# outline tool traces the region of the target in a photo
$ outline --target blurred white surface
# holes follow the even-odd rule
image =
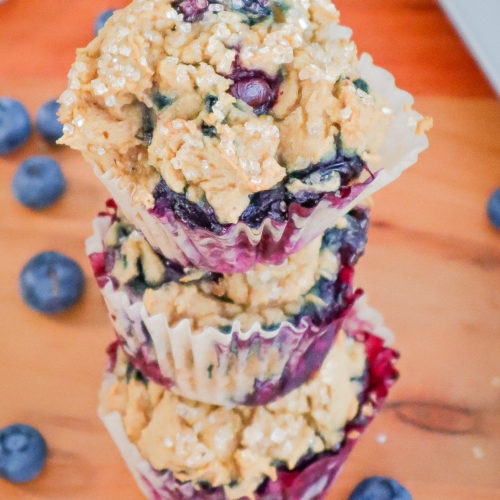
[[[496,90],[497,94],[500,95],[500,0],[439,0],[446,13],[462,36]]]

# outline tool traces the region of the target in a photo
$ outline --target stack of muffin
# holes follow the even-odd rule
[[[393,365],[397,354],[386,345],[391,337],[377,313],[363,302],[361,291],[353,286],[354,267],[365,248],[370,208],[366,198],[413,164],[428,142],[422,133],[427,122],[411,108],[411,96],[395,88],[391,74],[374,66],[367,54],[358,59],[348,28],[340,27],[338,12],[328,0],[221,0],[134,0],[127,8],[116,12],[87,48],[79,50],[69,76],[69,86],[60,99],[65,143],[82,152],[113,197],[97,218],[86,248],[118,339],[109,349],[110,360],[101,393],[100,415],[145,494],[152,499],[322,498],[358,437],[376,413],[397,375]]]

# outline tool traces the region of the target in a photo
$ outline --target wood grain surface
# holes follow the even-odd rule
[[[490,192],[500,184],[500,107],[491,89],[433,0],[338,0],[345,24],[352,26],[360,48],[372,52],[376,63],[388,67],[397,77],[398,84],[416,94],[417,109],[436,118],[430,148],[404,177],[377,195],[367,252],[359,267],[358,282],[367,291],[372,303],[384,312],[388,325],[396,331],[402,376],[384,410],[359,443],[328,499],[345,500],[353,486],[366,475],[383,474],[395,477],[408,486],[416,500],[500,500],[500,234],[486,220],[485,204]],[[66,149],[47,146],[35,133],[25,148],[0,161],[0,316],[2,320],[0,359],[0,426],[19,421],[37,426],[47,438],[50,451],[47,467],[38,479],[19,487],[0,480],[0,499],[95,500],[138,500],[142,498],[96,415],[97,393],[105,360],[104,349],[113,336],[84,254],[84,238],[90,233],[91,221],[107,196],[79,155]],[[78,47],[91,40],[93,18],[106,7],[124,5],[122,0],[110,4],[103,0],[8,0],[0,5],[0,94],[21,98],[33,113],[44,100],[57,95],[65,87],[65,75]],[[83,300],[70,311],[50,318],[34,313],[22,303],[17,290],[17,277],[22,266],[35,251],[59,249],[80,261],[89,279]],[[50,154],[62,163],[69,182],[68,192],[55,207],[36,213],[22,207],[11,197],[9,184],[18,162],[32,154]]]

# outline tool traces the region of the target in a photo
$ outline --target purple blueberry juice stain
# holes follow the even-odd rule
[[[139,381],[141,381],[147,385],[148,380],[152,380],[161,385],[167,388],[167,390],[171,390],[176,383],[169,378],[164,376],[161,372],[161,370],[157,363],[148,360],[142,351],[140,351],[133,356],[129,356],[129,363],[127,367],[127,380],[134,378]]]
[[[278,379],[273,381],[268,379],[262,380],[255,379],[253,392],[247,395],[240,401],[234,401],[235,404],[242,404],[251,406],[268,404],[278,398],[287,394],[307,381],[319,371],[329,351],[340,328],[340,320],[331,323],[321,334],[313,327],[308,329],[301,339],[299,344],[291,355],[289,360],[285,366],[282,373]],[[303,344],[309,344],[303,353],[302,351]]]
[[[106,252],[97,252],[89,255],[89,259],[96,279],[98,284],[99,288],[103,288],[107,281],[108,281],[108,277],[105,264],[106,260],[107,254]]]
[[[178,12],[182,14],[185,22],[193,22],[200,21],[203,17],[206,11],[208,10],[209,2],[208,0],[181,0],[179,1],[173,2],[173,6]]]
[[[98,213],[98,216],[109,216],[112,222],[116,221],[118,208],[116,203],[113,198],[108,198],[105,203],[106,209]]]

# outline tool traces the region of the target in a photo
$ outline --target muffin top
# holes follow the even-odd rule
[[[194,268],[183,268],[157,254],[138,231],[119,218],[110,227],[103,238],[109,255],[113,255],[112,260],[108,258],[109,276],[118,288],[143,299],[147,312],[151,315],[162,313],[168,317],[170,325],[175,326],[180,320],[188,320],[194,331],[200,331],[206,326],[220,327],[231,326],[234,320],[239,320],[242,330],[249,330],[254,323],[266,325],[275,325],[287,319],[291,321],[307,301],[323,302],[319,297],[309,292],[320,278],[335,280],[338,268],[337,256],[330,249],[321,247],[322,237],[317,238],[305,248],[289,257],[283,264],[275,266],[260,264],[247,273],[225,274],[212,273]]]
[[[154,205],[154,190],[162,179],[170,189],[195,203],[209,203],[221,225],[237,222],[249,205],[251,196],[283,183],[291,194],[305,189],[331,193],[360,173],[358,161],[355,173],[337,171],[334,164],[339,155],[364,159],[374,156],[384,137],[391,111],[358,72],[356,46],[349,39],[350,31],[338,25],[339,13],[329,0],[224,0],[216,2],[208,0],[134,0],[129,6],[116,12],[87,48],[77,50],[77,58],[69,73],[69,87],[61,96],[60,119],[65,124],[63,142],[80,151],[103,171],[110,169],[136,185],[135,198],[149,208]],[[312,174],[305,179],[295,173],[306,170]]]
[[[282,465],[292,470],[306,453],[319,453],[334,448],[345,440],[345,423],[355,418],[360,410],[360,396],[363,390],[366,359],[364,344],[348,337],[341,331],[317,377],[274,403],[258,407],[220,407],[184,399],[145,379],[127,363],[124,354],[120,351],[114,369],[114,377],[105,384],[101,393],[101,405],[105,414],[115,411],[120,413],[128,437],[137,447],[142,456],[157,470],[169,469],[176,479],[215,486],[223,485],[228,498],[252,497],[252,493],[266,477],[276,479],[276,468]],[[370,406],[363,409],[370,414]]]

